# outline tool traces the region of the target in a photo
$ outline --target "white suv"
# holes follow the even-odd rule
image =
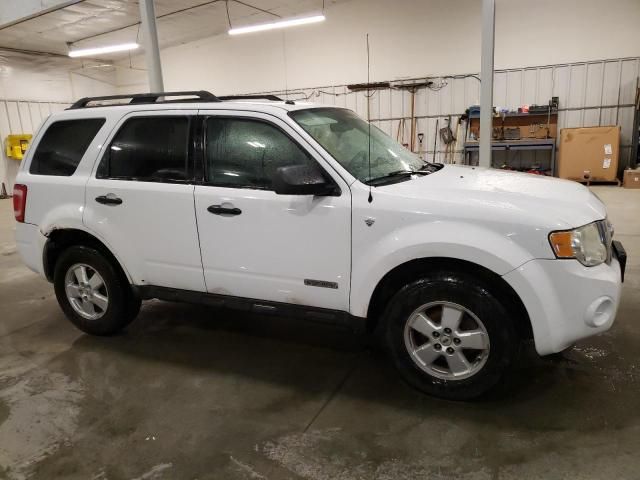
[[[614,241],[603,203],[585,187],[569,181],[482,168],[426,163],[349,110],[274,99],[217,98],[206,91],[85,98],[47,119],[36,135],[18,174],[14,192],[17,244],[26,265],[53,282],[60,306],[75,326],[90,334],[109,335],[121,330],[137,315],[142,298],[204,303],[336,324],[379,333],[404,379],[418,388],[436,396],[459,399],[476,397],[496,385],[513,362],[522,339],[533,339],[539,355],[559,352],[578,340],[607,330],[612,325],[619,302],[626,255],[619,242]]]

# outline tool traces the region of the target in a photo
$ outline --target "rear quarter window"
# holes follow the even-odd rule
[[[46,130],[37,146],[31,162],[29,171],[31,174],[61,176],[71,176],[75,171],[89,145],[105,122],[104,118],[68,120],[54,122]]]

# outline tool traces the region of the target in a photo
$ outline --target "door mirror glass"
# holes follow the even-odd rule
[[[326,196],[339,194],[338,190],[334,184],[328,182],[320,170],[314,165],[292,165],[277,168],[273,180],[273,186],[276,194],[289,195],[307,195]]]

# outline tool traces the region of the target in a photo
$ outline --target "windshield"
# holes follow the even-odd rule
[[[376,127],[371,124],[371,165],[369,169],[369,124],[350,110],[335,108],[315,108],[290,112],[290,116],[326,150],[347,170],[360,181],[366,183],[379,179],[412,172],[417,172],[425,167],[425,162],[388,136]]]

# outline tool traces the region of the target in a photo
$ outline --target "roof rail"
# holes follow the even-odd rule
[[[210,92],[203,90],[198,91],[185,91],[130,94],[91,97],[85,97],[78,100],[66,109],[76,109],[87,108],[90,103],[100,101],[106,101],[124,99],[129,99],[131,101],[117,104],[115,105],[138,104],[169,103],[180,103],[197,101],[204,102],[217,102],[222,101]],[[184,96],[197,97],[197,99],[187,99],[165,100],[158,101],[158,99],[172,96]],[[90,107],[110,106],[114,104],[107,104],[105,105],[89,105]]]
[[[236,95],[220,96],[217,98],[224,101],[229,100],[261,100],[280,101],[284,101],[283,99],[275,95],[270,94],[260,95],[256,95],[250,94],[252,95]]]

